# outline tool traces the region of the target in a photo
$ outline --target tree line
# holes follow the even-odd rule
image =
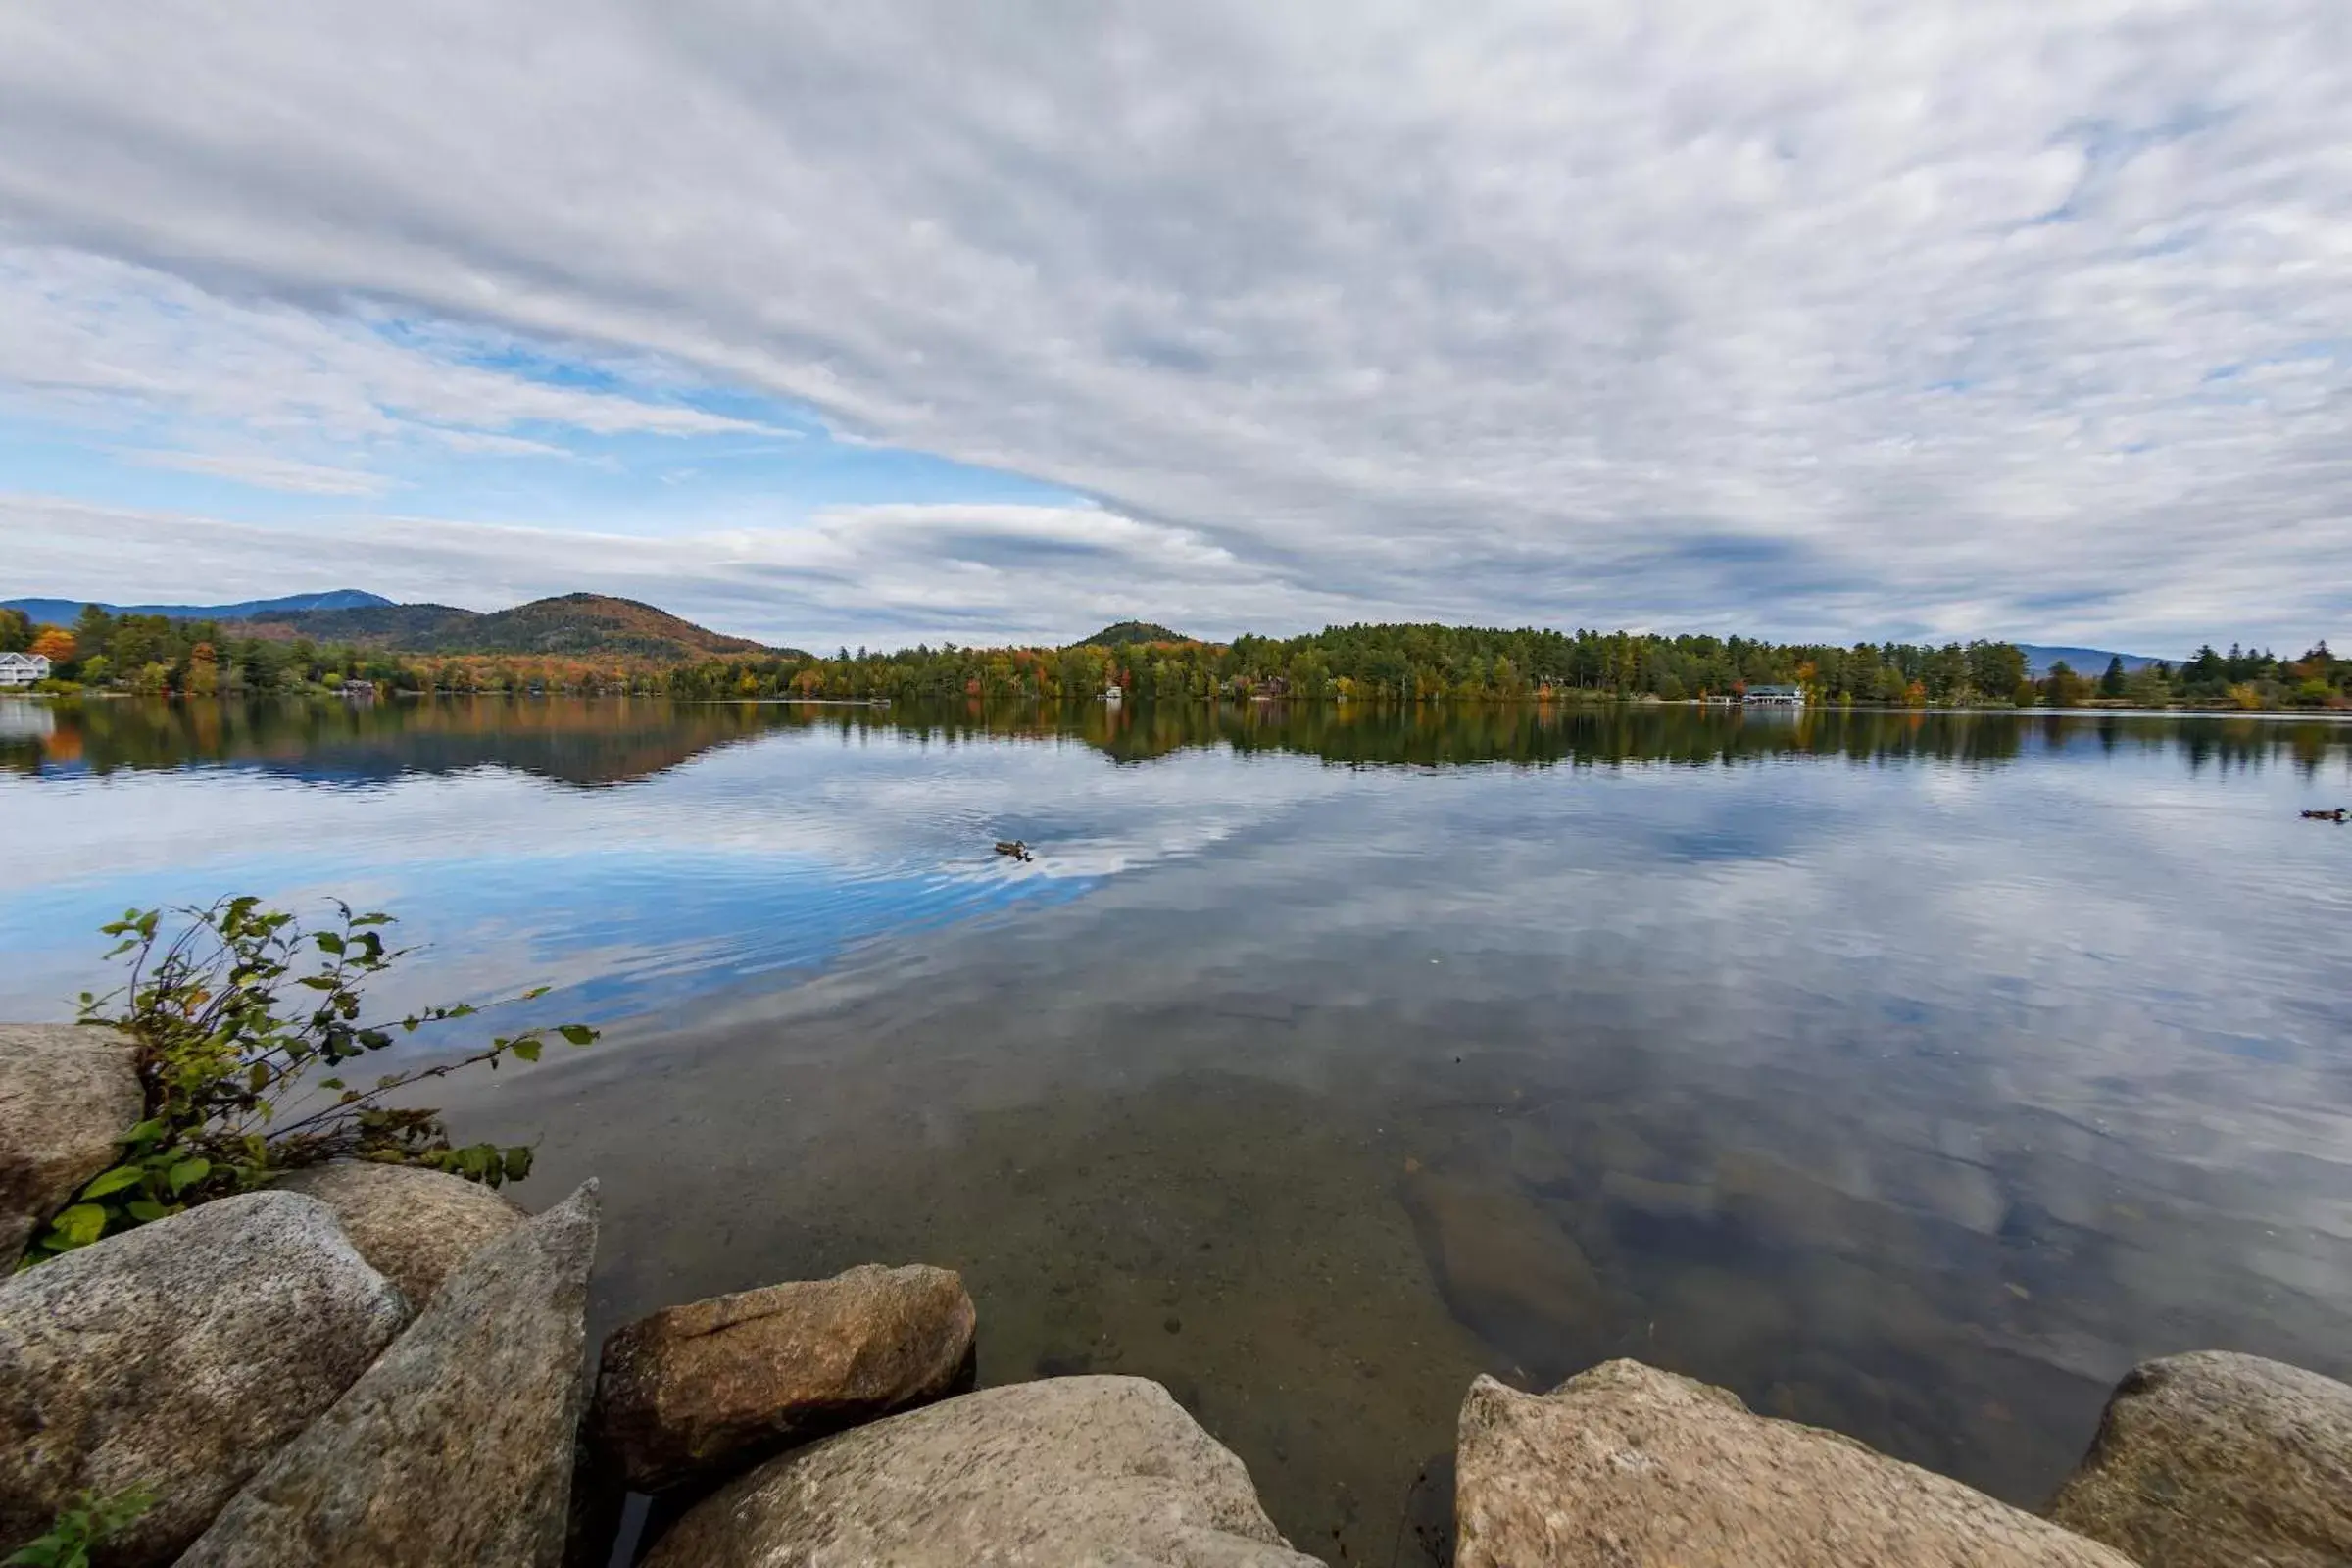
[[[2036,685],[2036,700],[2049,707],[2075,707],[2097,703],[2134,707],[2199,707],[2257,710],[2286,709],[2338,709],[2352,706],[2352,660],[2334,656],[2323,639],[2297,659],[2283,660],[2268,650],[2252,651],[2235,644],[2224,655],[2207,644],[2179,665],[2161,661],[2137,671],[2127,671],[2120,658],[2114,658],[2096,678],[2058,661]]]
[[[689,700],[782,699],[930,701],[965,699],[1094,700],[1114,689],[1124,698],[1183,702],[1281,699],[1393,702],[1738,699],[1759,685],[1799,686],[1809,702],[1897,707],[2108,706],[2324,709],[2352,707],[2352,663],[2319,643],[2295,660],[2233,645],[2226,655],[2206,646],[2189,660],[2127,672],[2120,658],[2096,675],[2060,663],[2034,678],[2019,646],[2005,642],[1811,644],[1703,635],[1458,627],[1435,624],[1352,624],[1287,639],[1246,635],[1224,644],[1174,638],[1054,648],[916,647],[898,651],[731,653],[671,666],[636,660],[487,655],[416,656],[297,639],[227,635],[219,623],[108,612],[92,605],[70,627],[33,625],[19,612],[0,612],[0,650],[32,649],[48,656],[60,685],[198,695],[331,692],[357,681],[383,691],[633,693]]]
[[[1227,644],[1168,641],[1057,649],[919,647],[890,652],[842,650],[832,657],[784,655],[708,661],[671,671],[667,688],[682,698],[793,697],[843,700],[976,698],[1092,699],[1116,686],[1123,697],[1185,701],[1283,698],[1403,701],[1735,697],[1757,685],[1802,685],[1816,700],[1940,706],[2014,702],[2026,682],[2026,657],[2012,643],[1783,645],[1749,638],[1613,632],[1469,628],[1431,624],[1357,624],[1286,639],[1244,635]]]
[[[56,687],[196,696],[316,695],[343,691],[351,682],[383,691],[518,694],[549,691],[661,694],[662,674],[645,661],[504,655],[413,656],[337,642],[242,634],[216,621],[110,612],[87,605],[71,626],[34,624],[20,611],[0,609],[0,651],[29,651],[49,658]]]

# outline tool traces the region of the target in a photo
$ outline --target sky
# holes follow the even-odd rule
[[[1380,618],[1937,640],[1987,635],[2175,654],[2203,641],[2352,644],[2352,6],[2328,0],[1654,0],[1115,4],[748,0],[418,0],[281,6],[26,0],[0,9],[0,595],[223,602],[343,586],[484,609],[575,589],[638,597],[723,630],[805,646],[1062,640],[1132,615],[1217,637]]]

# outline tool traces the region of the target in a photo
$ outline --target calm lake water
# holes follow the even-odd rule
[[[593,1331],[667,1302],[876,1259],[955,1265],[979,1302],[984,1382],[1094,1369],[1157,1377],[1248,1461],[1275,1518],[1302,1548],[1356,1562],[1441,1550],[1454,1410],[1476,1371],[1537,1387],[1622,1353],[1733,1387],[1759,1409],[1829,1426],[2023,1503],[2037,1503],[2082,1451],[2111,1382],[2143,1355],[2221,1346],[2352,1376],[2352,832],[2297,810],[2352,803],[2352,726],[2251,718],[1730,713],[1649,709],[898,710],[564,701],[255,708],[0,703],[0,1017],[58,1017],[104,976],[93,927],[126,907],[238,892],[390,908],[418,943],[394,1004],[554,982],[548,1014],[605,1024],[600,1044],[443,1095],[463,1134],[540,1143],[535,1204],[597,1173],[607,1200]],[[1037,847],[1028,864],[991,853],[1013,836]]]

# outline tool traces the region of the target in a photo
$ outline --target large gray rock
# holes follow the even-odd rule
[[[2149,1568],[2337,1568],[2352,1561],[2352,1386],[2284,1364],[2244,1354],[2201,1351],[2150,1361],[2132,1370],[2114,1391],[2088,1454],[2056,1495],[2048,1511],[2056,1523],[2107,1543]]]
[[[552,1568],[562,1557],[582,1392],[586,1282],[598,1231],[594,1182],[553,1210],[494,1240],[460,1266],[415,1322],[339,1400],[257,1473],[181,1559],[179,1568],[410,1568],[480,1563],[509,1568]]]
[[[2114,1552],[1949,1480],[1888,1458],[1838,1434],[1754,1415],[1726,1391],[1621,1359],[1575,1377],[1548,1396],[1524,1395],[1484,1376],[1475,1381],[1459,1414],[1456,1568],[1817,1568],[1823,1564],[1935,1565],[1938,1568],[2131,1568]]]
[[[0,1284],[0,1555],[45,1529],[60,1506],[85,1488],[108,1494],[144,1484],[157,1499],[108,1558],[120,1564],[164,1563],[194,1538],[243,1482],[360,1377],[398,1331],[407,1309],[397,1290],[359,1256],[324,1204],[292,1194],[261,1193],[222,1200],[62,1255]]]
[[[84,1183],[114,1163],[119,1136],[140,1120],[144,1107],[129,1040],[114,1031],[68,1024],[0,1024],[0,1277],[12,1270],[31,1235],[70,1200]]]
[[[315,1198],[332,1207],[360,1253],[399,1287],[415,1311],[427,1305],[447,1276],[483,1245],[526,1220],[525,1211],[482,1184],[421,1168],[363,1161],[338,1161],[290,1173],[275,1186]]]
[[[1242,1462],[1203,1432],[1158,1385],[1139,1378],[1091,1376],[1005,1386],[952,1399],[851,1431],[778,1458],[724,1488],[687,1513],[646,1559],[647,1568],[782,1568],[786,1565],[889,1563],[902,1568],[962,1568],[976,1563],[1169,1565],[1173,1568],[1306,1568],[1315,1561],[1290,1549],[1263,1513]]]
[[[972,1349],[976,1311],[956,1273],[932,1267],[863,1265],[827,1280],[785,1283],[663,1309],[616,1331],[604,1345],[593,1428],[606,1458],[638,1490],[651,1491],[755,1456],[941,1397],[962,1381]]]

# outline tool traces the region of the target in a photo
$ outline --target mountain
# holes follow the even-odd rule
[[[2046,676],[2053,663],[2063,661],[2078,674],[2095,678],[2103,674],[2113,659],[2121,657],[2127,673],[2138,671],[2157,662],[2154,658],[2080,647],[2033,645],[2016,644],[2027,659],[2030,676],[2037,679]]]
[[[503,611],[486,613],[439,605],[381,605],[270,613],[253,617],[249,625],[256,635],[306,638],[318,643],[349,643],[406,654],[549,655],[591,658],[633,657],[674,663],[717,654],[765,651],[753,640],[722,635],[637,601],[581,593],[536,601]]]
[[[122,606],[93,601],[45,598],[24,598],[0,601],[0,608],[20,610],[35,622],[70,625],[87,603],[96,603],[108,612],[158,615],[173,619],[247,619],[278,613],[392,606],[393,602],[378,595],[356,589],[339,590],[210,606],[154,604]]]
[[[1128,619],[1111,625],[1069,646],[1075,647],[1090,646],[1112,648],[1153,643],[1188,643],[1195,640],[1161,625]]]

